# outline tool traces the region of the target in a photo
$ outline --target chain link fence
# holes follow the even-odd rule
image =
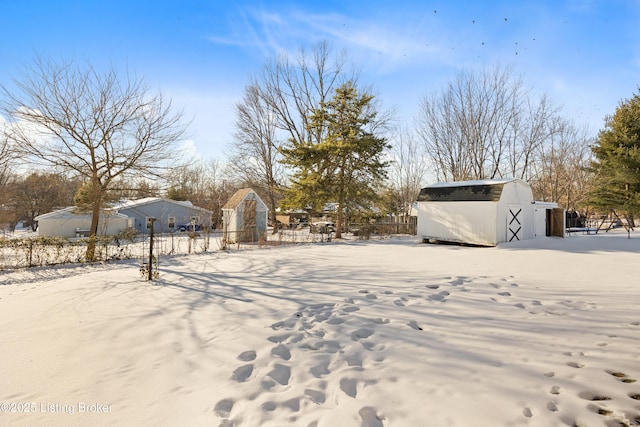
[[[303,228],[281,230],[275,233],[270,230],[258,236],[255,242],[233,242],[224,237],[229,234],[219,230],[209,230],[197,232],[180,232],[154,235],[153,252],[156,257],[195,254],[223,250],[227,251],[270,246],[329,242],[335,237],[335,232],[318,232],[308,227]],[[89,238],[68,239],[59,237],[33,236],[15,234],[0,236],[0,271],[34,267],[50,266],[60,264],[84,263]],[[148,261],[150,240],[148,235],[137,234],[124,237],[96,237],[95,262],[103,262],[130,259],[140,259],[141,264]],[[374,236],[385,236],[397,234],[415,234],[415,224],[383,223],[374,224],[350,224],[342,235],[346,239],[368,239]]]

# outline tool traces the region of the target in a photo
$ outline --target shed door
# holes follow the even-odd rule
[[[564,237],[565,227],[565,213],[564,209],[558,208],[554,208],[552,211],[551,236]]]
[[[243,221],[244,227],[242,240],[246,242],[250,242],[257,241],[257,231],[256,227],[257,209],[257,205],[256,200],[245,200],[244,204]]]
[[[524,220],[523,222],[524,215],[522,210],[522,206],[518,205],[512,205],[508,207],[507,220],[507,233],[506,240],[507,242],[516,241],[522,240],[523,230]]]

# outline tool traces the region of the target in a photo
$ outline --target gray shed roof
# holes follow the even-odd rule
[[[505,184],[520,180],[512,179],[502,179],[498,180],[485,180],[465,181],[445,183],[439,183],[422,188],[417,198],[417,202],[426,201],[437,201],[441,202],[452,201],[499,201]]]

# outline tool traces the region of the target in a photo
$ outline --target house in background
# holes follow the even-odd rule
[[[211,227],[213,212],[209,210],[195,206],[189,201],[178,201],[154,197],[151,197],[142,199],[123,202],[115,207],[118,212],[134,219],[133,228],[142,233],[149,233],[150,229],[151,218],[155,218],[154,227],[154,232],[159,233],[164,233],[176,231],[185,231],[192,230],[196,231]]]
[[[91,213],[78,213],[75,207],[69,207],[38,216],[34,219],[38,222],[38,234],[41,236],[54,236],[68,238],[75,238],[88,237],[91,224]],[[98,236],[109,236],[116,235],[129,228],[133,227],[133,219],[128,217],[113,210],[106,210],[101,214],[98,226]]]
[[[452,242],[485,246],[494,246],[500,243],[553,235],[564,237],[564,209],[558,209],[556,203],[540,202],[534,201],[530,185],[519,179],[502,179],[440,183],[422,188],[417,199],[417,234],[425,241],[436,241]]]
[[[267,222],[268,211],[267,206],[260,198],[255,191],[249,188],[245,188],[237,191],[222,208],[223,214],[224,234],[224,238],[228,243],[253,242],[266,238]]]
[[[206,209],[195,206],[190,202],[158,198],[147,198],[133,201],[125,201],[102,212],[98,229],[98,235],[114,236],[124,231],[134,229],[139,232],[147,234],[150,230],[151,218],[155,218],[154,225],[154,233],[164,233],[177,231],[200,230],[211,226],[213,212]],[[91,220],[91,213],[78,213],[75,207],[69,207],[35,217],[38,222],[38,234],[42,236],[56,236],[68,238],[85,237],[89,235]]]

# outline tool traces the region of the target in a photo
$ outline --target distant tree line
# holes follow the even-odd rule
[[[430,182],[516,177],[530,182],[537,200],[554,201],[567,210],[605,213],[612,208],[631,218],[640,211],[640,94],[622,102],[596,137],[567,119],[545,94],[535,94],[509,66],[459,71],[442,89],[421,98],[413,126],[398,127],[397,118],[362,80],[346,52],[336,52],[325,41],[292,56],[281,54],[266,61],[262,69],[250,80],[236,106],[235,132],[225,159],[196,160],[177,157],[178,145],[187,130],[182,115],[162,93],[151,91],[144,80],[110,69],[101,73],[89,65],[38,57],[14,79],[12,87],[0,84],[0,223],[13,225],[21,219],[33,227],[35,216],[72,204],[93,213],[93,236],[101,210],[115,199],[157,196],[193,201],[220,216],[222,207],[237,188],[253,187],[268,205],[275,233],[278,209],[299,209],[318,215],[327,203],[336,203],[338,225],[379,215],[407,215],[421,187]],[[87,259],[91,260],[93,248],[88,248]]]

